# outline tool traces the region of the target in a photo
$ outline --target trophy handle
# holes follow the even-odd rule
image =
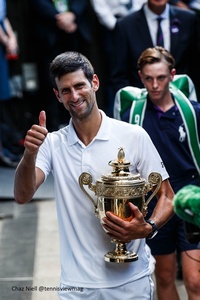
[[[153,173],[150,173],[148,177],[148,181],[150,184],[151,185],[147,185],[147,192],[151,190],[153,187],[153,186],[157,185],[154,191],[146,201],[144,204],[142,211],[144,216],[146,216],[148,211],[148,205],[149,203],[156,194],[158,191],[160,187],[162,182],[162,178],[160,174],[156,172],[151,172]]]
[[[93,199],[86,190],[85,191],[84,185],[87,185],[89,188],[91,190],[95,192],[96,192],[96,185],[92,184],[92,177],[89,173],[85,172],[83,172],[79,177],[79,184],[82,190],[91,201],[93,204],[95,208],[95,214],[97,214],[97,205]]]

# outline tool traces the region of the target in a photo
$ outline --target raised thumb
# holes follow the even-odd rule
[[[41,111],[39,115],[39,125],[45,128],[46,128],[46,112],[45,111]]]

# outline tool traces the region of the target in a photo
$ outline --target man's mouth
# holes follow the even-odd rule
[[[84,102],[85,101],[81,101],[74,103],[74,101],[71,105],[71,106],[76,107],[77,107],[81,106]]]
[[[161,93],[158,91],[152,91],[151,93],[154,95],[159,95]]]

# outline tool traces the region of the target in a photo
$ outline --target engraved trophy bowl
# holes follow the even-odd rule
[[[94,181],[90,173],[84,172],[79,177],[79,184],[82,190],[93,203],[95,210],[95,215],[100,219],[100,223],[103,224],[103,218],[106,217],[106,212],[109,211],[126,221],[131,221],[133,217],[129,204],[130,202],[137,206],[144,216],[146,217],[148,205],[159,189],[162,181],[162,177],[159,173],[153,172],[148,176],[148,183],[146,183],[145,179],[141,178],[139,173],[133,174],[129,172],[130,162],[125,159],[125,154],[123,148],[119,148],[117,159],[109,162],[108,164],[113,167],[113,171],[110,174],[102,175],[101,179],[97,180],[95,184],[91,183]],[[124,242],[112,239],[111,242],[115,243],[115,250],[107,253],[104,256],[105,261],[110,262],[122,263],[127,262],[132,262],[138,260],[138,255],[134,252],[128,251]],[[84,185],[94,192],[97,197],[97,201],[95,201],[85,189]],[[155,185],[155,189],[147,200],[145,200],[146,194],[153,189]]]

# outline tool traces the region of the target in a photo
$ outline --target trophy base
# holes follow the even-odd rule
[[[133,252],[127,251],[125,253],[121,254],[122,253],[118,254],[117,252],[113,251],[114,252],[108,252],[108,253],[104,255],[104,258],[106,262],[112,262],[119,263],[132,262],[138,260],[138,256],[137,254]]]

